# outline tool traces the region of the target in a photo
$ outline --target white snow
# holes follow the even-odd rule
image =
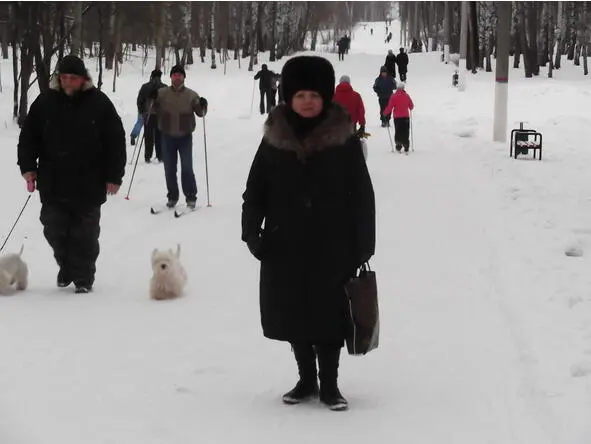
[[[283,406],[279,397],[295,383],[297,375],[289,345],[263,339],[260,328],[258,301],[258,265],[240,240],[241,197],[249,167],[260,140],[264,117],[258,114],[258,87],[251,115],[252,74],[231,62],[226,76],[200,63],[189,68],[187,84],[210,101],[206,122],[212,206],[177,220],[171,214],[149,215],[149,205],[165,200],[163,166],[139,163],[129,201],[124,200],[133,168],[128,166],[123,190],[103,207],[101,247],[95,291],[85,296],[54,288],[57,269],[38,220],[40,205],[35,193],[7,245],[6,252],[18,251],[23,241],[30,270],[30,289],[0,300],[0,444],[163,444],[252,442],[273,443],[361,442],[420,444],[588,444],[591,440],[591,255],[585,254],[591,245],[591,112],[591,83],[569,62],[549,80],[544,69],[537,79],[524,79],[522,69],[509,72],[509,128],[518,128],[520,120],[544,134],[544,161],[509,158],[509,144],[492,143],[494,87],[493,73],[469,74],[466,92],[450,87],[454,66],[440,63],[440,53],[411,54],[407,88],[415,103],[413,130],[415,152],[406,157],[391,153],[387,131],[379,127],[378,104],[371,87],[389,47],[398,52],[399,26],[394,22],[392,46],[383,43],[382,23],[355,30],[350,53],[341,63],[334,54],[322,54],[334,62],[337,77],[349,73],[354,87],[364,96],[370,133],[368,162],[377,197],[378,244],[373,266],[378,273],[382,335],[379,349],[363,358],[342,356],[340,386],[351,405],[348,413],[332,413],[319,405]],[[4,239],[28,195],[16,165],[17,126],[12,122],[11,60],[0,61],[4,89],[0,97],[0,206],[0,239]],[[182,259],[190,277],[185,298],[160,303],[148,299],[151,249],[172,247],[182,242]],[[140,56],[125,64],[115,93],[111,93],[112,76],[107,72],[104,87],[121,114],[128,134],[134,122],[136,92],[150,70],[143,77]],[[202,120],[194,136],[194,157],[201,206],[206,203]],[[564,253],[576,247],[581,254],[570,258]],[[283,61],[268,64],[279,71]]]

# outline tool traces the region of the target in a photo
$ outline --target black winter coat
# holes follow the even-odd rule
[[[166,87],[167,85],[161,82],[159,78],[155,78],[146,83],[144,83],[140,89],[137,99],[137,106],[139,114],[146,115],[152,101],[150,98],[150,96],[153,92]],[[155,110],[151,113],[154,114]]]
[[[55,78],[49,90],[39,95],[32,104],[21,131],[18,146],[18,163],[22,172],[37,172],[37,185],[42,203],[71,204],[89,206],[98,206],[106,201],[106,183],[121,184],[126,162],[126,147],[125,134],[121,120],[112,103],[106,95],[94,87],[90,81],[85,84],[82,91],[70,97],[60,90],[57,78]]]
[[[396,80],[392,77],[388,75],[384,77],[380,75],[376,79],[373,86],[373,90],[377,94],[379,98],[385,99],[390,98],[393,92],[396,88]]]
[[[267,70],[261,69],[254,77],[255,80],[259,80],[259,89],[262,91],[269,91],[276,88],[275,87],[277,75],[276,73],[270,70],[266,69]]]
[[[396,67],[397,59],[395,55],[393,54],[387,54],[386,58],[384,66],[385,66],[389,75],[394,78],[396,77]]]
[[[409,60],[408,55],[405,53],[399,53],[396,59],[399,68],[399,72],[402,73],[407,73],[408,66]]]
[[[333,104],[326,119],[301,141],[297,139],[286,118],[286,106],[279,106],[271,112],[265,125],[264,137],[254,158],[243,197],[242,228],[242,240],[251,243],[260,235],[260,248],[257,256],[261,260],[260,283],[260,305],[263,333],[268,338],[292,342],[306,341],[315,344],[342,344],[348,327],[348,308],[344,286],[358,266],[375,254],[375,207],[374,192],[359,140],[354,135],[348,113],[340,105]],[[264,230],[260,229],[264,220]]]

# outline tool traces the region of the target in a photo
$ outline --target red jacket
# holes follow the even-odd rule
[[[366,122],[365,117],[365,108],[360,94],[354,91],[352,87],[349,83],[344,82],[337,85],[333,99],[333,101],[344,107],[349,113],[354,124],[358,123],[361,125],[365,126]]]
[[[394,111],[394,118],[408,118],[410,115],[410,110],[414,110],[414,105],[412,100],[408,94],[403,90],[397,90],[391,97],[388,104],[383,113],[384,116],[387,116]]]

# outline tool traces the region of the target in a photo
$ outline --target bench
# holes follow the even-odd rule
[[[525,129],[523,126],[523,122],[520,122],[520,128],[511,130],[510,153],[510,157],[517,159],[518,155],[529,155],[529,150],[533,150],[533,158],[536,159],[536,153],[537,151],[539,160],[542,160],[542,134],[535,130],[531,129]]]

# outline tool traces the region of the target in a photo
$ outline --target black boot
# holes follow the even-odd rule
[[[332,411],[340,411],[347,410],[348,406],[348,402],[339,391],[337,382],[339,362],[341,347],[327,346],[317,346],[319,367],[320,389],[320,401],[328,406]]]
[[[316,366],[316,352],[311,344],[292,344],[293,351],[296,359],[300,378],[295,387],[290,391],[284,394],[282,398],[283,402],[291,405],[298,404],[318,395],[317,367]]]

